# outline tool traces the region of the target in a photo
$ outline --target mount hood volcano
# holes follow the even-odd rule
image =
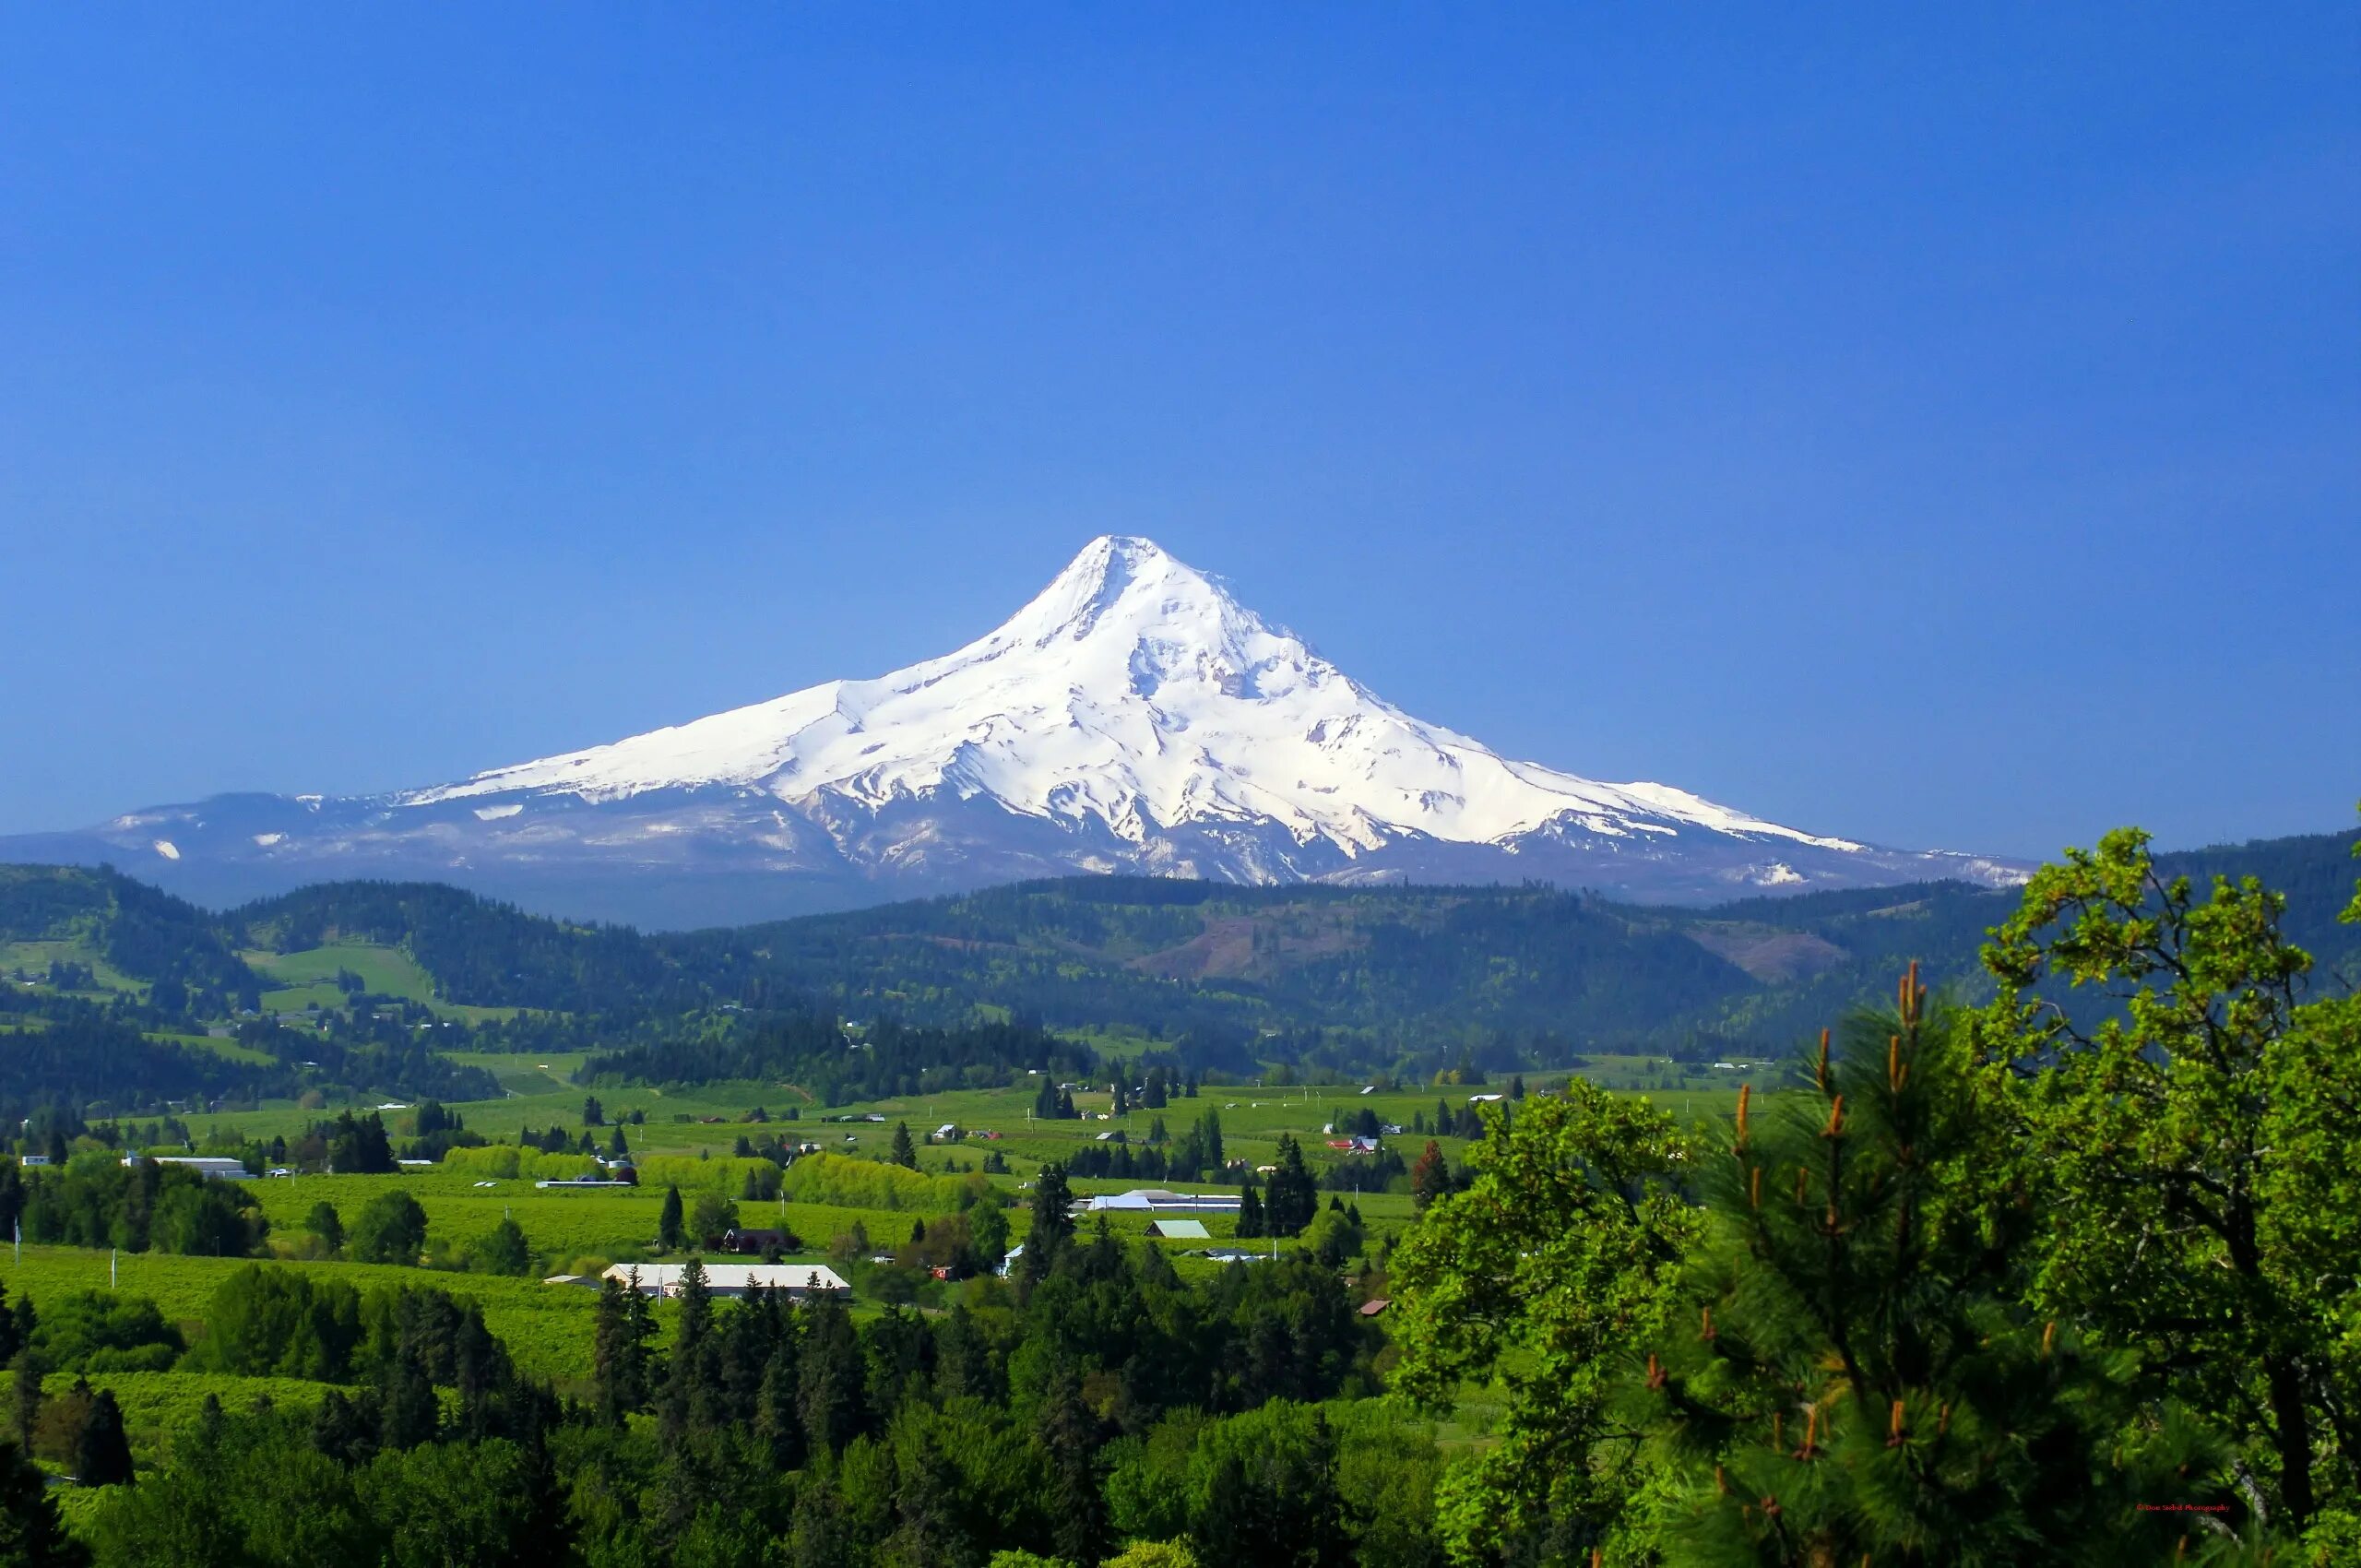
[[[463,780],[372,797],[236,794],[129,813],[81,832],[0,837],[0,860],[113,863],[199,900],[222,903],[328,879],[363,876],[449,881],[551,912],[669,926],[725,923],[1076,873],[1136,873],[1252,883],[1551,881],[1645,900],[1700,902],[1746,895],[1948,878],[1999,885],[2021,878],[2014,863],[1966,854],[1889,849],[1774,824],[1663,784],[1607,784],[1498,754],[1477,741],[1395,709],[1204,575],[1142,538],[1101,537],[1003,625],[954,652],[872,680],[844,680],[588,749],[495,768]]]

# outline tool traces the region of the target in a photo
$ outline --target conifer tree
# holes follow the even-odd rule
[[[2167,1406],[2156,1422],[2141,1424],[2127,1356],[2095,1350],[2054,1320],[2037,1320],[2014,1293],[2031,1228],[1959,1016],[1928,1005],[1913,964],[1893,1015],[1852,1019],[1835,1053],[1826,1034],[1807,1067],[1807,1088],[1753,1114],[1744,1088],[1731,1141],[1704,1170],[1708,1230],[1685,1276],[1676,1313],[1620,1403],[1628,1420],[1650,1433],[1668,1476],[1660,1540],[1669,1556],[1696,1564],[1981,1563],[2002,1548],[2013,1564],[2165,1561],[2186,1518],[2136,1511],[2140,1502],[2207,1504],[2228,1500],[2204,1478],[2213,1453],[2195,1424]]]
[[[667,1252],[679,1250],[683,1242],[683,1207],[678,1186],[669,1186],[660,1210],[658,1239],[659,1249]]]
[[[45,1362],[29,1344],[18,1348],[9,1364],[13,1385],[13,1423],[19,1450],[30,1452],[33,1435],[38,1424],[43,1397],[42,1379],[47,1370]]]
[[[1222,1125],[1218,1109],[1209,1109],[1200,1115],[1195,1124],[1195,1134],[1208,1167],[1216,1171],[1227,1165]]]
[[[112,1390],[101,1390],[90,1402],[75,1441],[74,1460],[76,1479],[84,1486],[101,1486],[130,1483],[134,1479],[133,1463],[122,1410]]]
[[[1253,1176],[1250,1173],[1241,1185],[1240,1204],[1235,1232],[1239,1239],[1256,1239],[1265,1235],[1266,1225],[1264,1205]]]
[[[1070,1369],[1062,1364],[1053,1372],[1042,1403],[1036,1430],[1048,1458],[1050,1481],[1050,1509],[1058,1555],[1075,1562],[1097,1562],[1107,1541],[1106,1510],[1093,1458],[1102,1440],[1098,1422],[1082,1400],[1080,1387]]]
[[[0,1444],[0,1561],[16,1568],[82,1568],[90,1562],[89,1550],[67,1534],[42,1471],[16,1444]]]
[[[1041,1265],[1045,1267],[1060,1246],[1074,1235],[1074,1220],[1070,1210],[1073,1200],[1065,1166],[1061,1161],[1044,1163],[1035,1182],[1032,1204],[1032,1224],[1028,1238],[1027,1257],[1038,1254]]]
[[[638,1291],[635,1270],[630,1283],[610,1277],[602,1286],[594,1321],[593,1348],[594,1402],[601,1420],[611,1426],[622,1426],[629,1413],[644,1408],[648,1396],[649,1344],[655,1326],[646,1298]]]
[[[1278,1139],[1276,1167],[1269,1181],[1263,1216],[1268,1235],[1290,1238],[1300,1233],[1318,1211],[1317,1182],[1310,1173],[1298,1141],[1290,1134],[1282,1134]]]
[[[913,1142],[906,1122],[896,1123],[893,1136],[890,1158],[892,1163],[908,1170],[917,1170],[917,1162]]]
[[[794,1469],[802,1464],[806,1449],[805,1431],[798,1408],[798,1347],[795,1334],[784,1335],[765,1366],[756,1403],[755,1432],[766,1444],[774,1464],[780,1469]]]
[[[836,1455],[860,1432],[867,1416],[863,1396],[864,1370],[860,1348],[848,1312],[832,1293],[817,1293],[803,1313],[804,1323],[798,1376],[798,1408],[813,1455]]]
[[[667,1364],[664,1391],[658,1406],[659,1429],[668,1445],[678,1443],[697,1419],[700,1410],[709,1403],[713,1367],[713,1306],[701,1260],[693,1256],[682,1268],[676,1291],[679,1307],[675,1336]]]

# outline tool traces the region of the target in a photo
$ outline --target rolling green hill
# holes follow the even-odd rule
[[[2016,896],[1952,884],[1747,900],[1703,910],[1632,907],[1547,887],[1248,887],[1159,879],[1071,878],[764,925],[660,935],[544,919],[440,885],[331,883],[214,915],[108,871],[0,867],[0,939],[18,952],[72,951],[100,967],[94,979],[150,991],[160,980],[289,1007],[336,1003],[339,972],[366,991],[481,1022],[518,1009],[567,1025],[582,1047],[627,1035],[659,1049],[668,1038],[713,1039],[731,1014],[814,1013],[954,1028],[1007,1018],[1085,1036],[1104,1050],[1192,1042],[1201,1054],[1347,1064],[1480,1051],[1546,1062],[1581,1051],[1643,1051],[1692,1055],[1780,1050],[1861,999],[1883,996],[1898,966],[1916,957],[1937,981],[1980,994],[1979,944]],[[2316,984],[2338,987],[2361,972],[2361,929],[2336,922],[2354,884],[2348,835],[2331,833],[2163,855],[2165,874],[2256,876],[2289,896],[2289,932],[2320,959]],[[497,1049],[562,1049],[565,1040],[525,1038],[523,1019]]]

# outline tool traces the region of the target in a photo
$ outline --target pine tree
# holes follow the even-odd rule
[[[1080,1564],[1098,1562],[1108,1542],[1104,1503],[1093,1458],[1102,1439],[1098,1422],[1082,1400],[1080,1388],[1070,1368],[1061,1363],[1054,1372],[1043,1398],[1037,1431],[1049,1460],[1050,1478],[1050,1511],[1058,1555]]]
[[[2230,1502],[2202,1479],[2209,1442],[2177,1410],[2141,1429],[2128,1357],[2094,1351],[2054,1321],[2037,1321],[2015,1296],[2033,1225],[2011,1194],[2011,1163],[1957,1016],[1928,1005],[1913,965],[1896,1015],[1852,1020],[1833,1057],[1826,1033],[1806,1070],[1808,1088],[1753,1116],[1743,1087],[1732,1141],[1704,1172],[1709,1229],[1683,1283],[1688,1320],[1658,1340],[1621,1405],[1626,1419],[1653,1432],[1672,1482],[1663,1542],[1681,1562],[1982,1562],[1987,1543],[2009,1541],[2017,1564],[2166,1561],[2186,1520],[2134,1511],[2138,1502]]]
[[[76,1435],[74,1452],[75,1478],[84,1486],[101,1486],[130,1483],[134,1479],[133,1462],[121,1408],[111,1389],[97,1392]]]
[[[1308,1170],[1299,1145],[1292,1135],[1283,1134],[1278,1140],[1276,1168],[1270,1178],[1264,1206],[1264,1223],[1269,1235],[1288,1238],[1299,1234],[1318,1211],[1317,1182]]]
[[[890,1157],[891,1162],[905,1169],[917,1170],[917,1161],[913,1141],[906,1122],[896,1123],[893,1137]]]
[[[785,1471],[801,1467],[806,1450],[805,1430],[798,1408],[798,1347],[793,1334],[784,1336],[765,1366],[757,1397],[754,1425],[757,1436],[766,1444],[775,1466]]]
[[[1038,1266],[1046,1267],[1060,1246],[1072,1237],[1074,1224],[1070,1210],[1073,1200],[1065,1166],[1062,1162],[1052,1161],[1043,1164],[1033,1187],[1032,1223],[1027,1241],[1027,1258],[1038,1255]]]
[[[832,1293],[817,1293],[804,1311],[804,1326],[798,1374],[797,1406],[813,1456],[836,1455],[860,1432],[867,1416],[863,1395],[865,1372],[860,1348],[848,1312]]]
[[[1195,1135],[1208,1167],[1216,1171],[1223,1169],[1227,1164],[1222,1125],[1218,1110],[1209,1109],[1201,1114],[1195,1125]]]
[[[1430,1139],[1411,1172],[1414,1208],[1422,1211],[1450,1193],[1452,1185],[1448,1163],[1436,1142]]]
[[[660,1251],[678,1251],[683,1244],[683,1206],[677,1185],[669,1187],[660,1210],[658,1241]]]
[[[1264,1206],[1253,1177],[1251,1173],[1242,1183],[1240,1202],[1235,1234],[1239,1239],[1257,1239],[1265,1235],[1265,1221]]]
[[[594,1321],[593,1402],[602,1420],[611,1426],[622,1426],[629,1413],[644,1408],[648,1396],[649,1359],[648,1343],[656,1327],[646,1299],[637,1288],[635,1276],[629,1284],[611,1277],[603,1282]]]
[[[675,1336],[667,1365],[664,1390],[658,1405],[659,1430],[667,1445],[676,1444],[708,1409],[712,1401],[713,1364],[713,1306],[701,1260],[692,1256],[680,1273],[677,1293],[679,1307]]]
[[[90,1561],[89,1550],[66,1533],[43,1472],[27,1457],[21,1446],[0,1443],[0,1562],[18,1568],[84,1568]]]
[[[47,1370],[45,1362],[30,1345],[19,1348],[9,1363],[13,1384],[13,1420],[18,1448],[30,1453],[33,1436],[38,1424],[43,1396],[42,1379]]]

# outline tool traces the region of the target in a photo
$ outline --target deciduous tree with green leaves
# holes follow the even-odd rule
[[[1513,1540],[1548,1535],[1554,1520],[1578,1519],[1595,1533],[1620,1515],[1645,1483],[1638,1446],[1611,1422],[1608,1393],[1629,1350],[1663,1329],[1679,1262],[1701,1227],[1697,1213],[1672,1183],[1690,1168],[1689,1145],[1668,1118],[1643,1100],[1617,1097],[1576,1078],[1562,1094],[1530,1099],[1513,1133],[1471,1146],[1472,1185],[1436,1200],[1396,1253],[1391,1269],[1402,1359],[1396,1386],[1432,1406],[1449,1405],[1464,1380],[1498,1378],[1509,1395],[1499,1443],[1456,1464],[1437,1492],[1442,1534],[1460,1561],[1491,1561]]]
[[[2040,1311],[2084,1324],[2094,1339],[2138,1351],[2151,1378],[2195,1403],[2236,1443],[2234,1474],[2259,1528],[2361,1557],[2361,1008],[2352,994],[2319,994],[2309,956],[2281,932],[2284,899],[2252,880],[2217,879],[2207,895],[2155,873],[2144,832],[2124,828],[2037,873],[1984,956],[2007,988],[1978,1019],[1978,1033],[2017,1118],[2026,1181],[2051,1220],[2028,1291]],[[2361,921],[2361,897],[2344,917]]]

